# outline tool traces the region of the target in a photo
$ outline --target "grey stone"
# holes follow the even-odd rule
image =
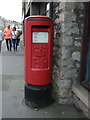
[[[65,89],[63,88],[70,89],[71,87],[71,80],[59,80],[58,79],[57,84],[59,87]]]
[[[72,37],[64,36],[62,39],[62,45],[69,46],[71,46],[73,44],[73,40]]]
[[[70,57],[70,52],[71,54],[70,50],[69,50],[63,46],[61,49],[62,59],[66,59]]]
[[[82,37],[78,36],[78,38],[76,35],[75,40],[79,40],[77,41],[82,40]]]
[[[73,52],[72,55],[72,59],[75,60],[80,61],[80,52]]]
[[[68,12],[67,10],[65,13],[64,11],[65,21],[76,21],[76,15],[72,12],[74,11],[70,11]]]
[[[65,9],[66,3],[65,2],[61,2],[59,5],[59,10],[60,10],[63,9],[61,10]]]
[[[73,22],[66,22],[68,23],[63,22],[61,25],[61,31],[63,32],[67,32],[65,33],[69,32],[70,29],[71,31],[72,23]]]
[[[79,68],[80,68],[80,63],[76,63],[76,67]]]
[[[58,7],[56,7],[55,10],[55,14],[58,13]]]
[[[61,56],[61,48],[59,46],[56,52],[56,57],[61,58],[62,54]]]
[[[65,9],[67,11],[72,11],[75,7],[75,6],[74,2],[66,2]]]
[[[81,1],[79,4],[79,8],[82,10],[84,10],[84,6],[85,7],[83,3]]]
[[[60,21],[60,19],[56,18],[55,21],[55,23],[59,23]]]
[[[79,34],[79,28],[77,27],[78,26],[72,27],[72,22],[68,21],[70,22],[64,23],[62,24],[61,31],[64,33],[71,35],[72,33],[77,34]]]
[[[72,97],[72,93],[71,90],[65,89],[66,88],[62,89],[59,89],[59,96],[63,98],[71,98]]]
[[[61,70],[60,75],[60,79],[65,80],[66,79],[70,79],[74,77],[77,77],[78,76],[77,71],[77,69],[73,68],[75,69],[70,69],[66,67],[67,68],[62,67]]]
[[[75,41],[74,44],[76,46],[81,46],[81,42]]]
[[[61,22],[63,22],[65,18],[64,12],[63,14],[62,12],[59,16],[60,23]]]
[[[71,96],[70,98],[61,98],[61,96],[58,100],[59,104],[71,104],[72,102]]]
[[[61,66],[63,67],[74,68],[75,66],[73,60],[69,59],[65,60],[61,60]]]
[[[56,65],[60,67],[61,65],[61,61],[58,57],[56,60]]]

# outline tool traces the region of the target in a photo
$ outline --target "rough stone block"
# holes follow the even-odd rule
[[[61,66],[62,67],[74,68],[75,66],[74,62],[72,61],[74,60],[68,59],[66,60],[62,60],[60,61],[61,63],[60,62]]]
[[[72,98],[71,97],[69,98],[63,98],[59,97],[58,100],[59,104],[72,104]]]
[[[75,3],[73,2],[67,2],[65,7],[65,11],[70,11],[68,10],[72,11],[75,7]]]
[[[62,41],[62,45],[69,46],[73,45],[73,41],[72,37],[64,36],[63,35]]]
[[[81,46],[81,42],[75,41],[74,44],[76,46]]]
[[[73,52],[72,55],[72,59],[75,60],[80,61],[80,52]]]
[[[64,80],[67,79],[72,79],[73,77],[77,78],[78,74],[77,73],[77,69],[73,68],[75,69],[70,69],[66,67],[64,67],[66,68],[62,67],[60,73],[60,79]]]
[[[70,57],[71,55],[71,54],[70,50],[66,48],[63,46],[61,49],[61,51],[62,59],[66,59]]]
[[[71,87],[71,80],[59,80],[58,79],[57,84],[59,87],[59,88],[66,89],[70,89]]]

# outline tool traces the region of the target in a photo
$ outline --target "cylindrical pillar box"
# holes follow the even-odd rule
[[[33,105],[37,107],[41,107],[45,106],[51,102],[51,92],[52,84],[51,86],[52,78],[52,64],[53,42],[53,22],[51,18],[46,16],[31,16],[26,18],[25,17],[24,26],[25,49],[25,83],[26,81],[25,88],[25,99],[26,101],[30,101]]]

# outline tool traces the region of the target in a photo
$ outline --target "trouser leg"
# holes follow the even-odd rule
[[[6,44],[7,50],[9,50],[8,39],[6,39]]]
[[[9,40],[10,48],[10,52],[12,49],[12,42],[13,41]]]
[[[15,50],[15,41],[16,40],[12,39],[13,47],[14,52]]]
[[[17,43],[18,41],[17,46],[19,46],[20,40],[21,39],[17,39]]]
[[[17,39],[16,42],[16,50],[17,52],[18,41]]]

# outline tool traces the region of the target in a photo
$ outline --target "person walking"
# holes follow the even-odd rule
[[[1,52],[1,48],[2,42],[4,39],[4,35],[1,29],[0,32],[0,54]]]
[[[22,32],[18,30],[17,33],[17,43],[18,41],[17,45],[19,46],[21,36]]]
[[[16,27],[13,27],[12,32],[12,39],[13,47],[14,51],[17,51],[18,42],[17,39],[17,34],[18,36],[16,29]]]
[[[12,30],[10,29],[10,25],[8,25],[7,28],[4,29],[4,34],[6,41],[7,50],[9,51],[10,50],[11,52],[12,46],[12,40],[11,42],[12,38],[11,40],[12,36]]]

